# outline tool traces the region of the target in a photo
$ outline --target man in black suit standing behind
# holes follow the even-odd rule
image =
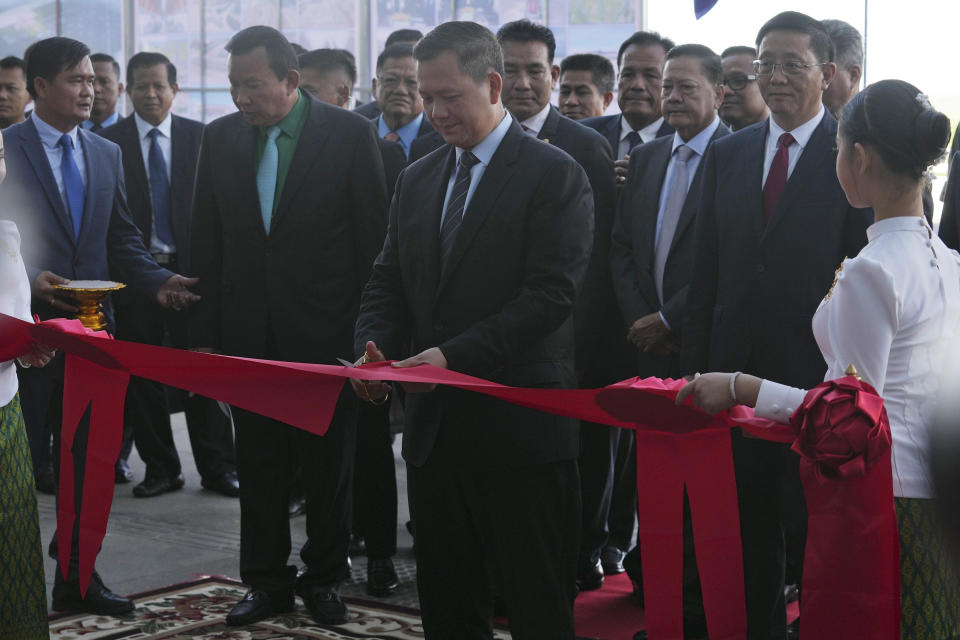
[[[362,116],[319,102],[299,90],[298,58],[284,35],[269,26],[254,26],[237,33],[226,45],[231,95],[239,111],[206,125],[198,163],[191,244],[191,269],[205,278],[203,305],[191,320],[191,340],[196,348],[240,356],[292,361],[330,363],[352,351],[353,328],[361,291],[384,235],[386,206],[383,170],[373,128]],[[316,621],[332,625],[347,621],[347,611],[338,593],[338,583],[350,576],[347,552],[350,529],[350,497],[355,438],[356,400],[348,389],[341,397],[328,432],[323,438],[243,410],[234,409],[241,506],[240,576],[251,589],[227,616],[227,624],[242,626],[294,608],[294,586]],[[301,459],[307,510],[307,541],[300,553],[305,565],[302,573],[288,563],[291,546],[288,511],[293,465]]]
[[[812,334],[811,319],[845,256],[854,256],[866,242],[866,229],[873,216],[850,206],[836,178],[834,149],[837,124],[820,101],[835,72],[832,42],[818,21],[797,12],[784,12],[769,20],[759,31],[756,76],[772,117],[714,143],[704,157],[702,192],[697,222],[694,270],[687,295],[682,345],[683,372],[690,374],[706,370],[742,371],[807,389],[821,382],[827,367]],[[740,507],[749,639],[784,638],[785,634],[783,523],[807,521],[798,476],[798,457],[784,445],[744,437],[734,430],[732,437]]]
[[[101,136],[121,146],[129,206],[134,220],[156,262],[175,272],[189,272],[189,242],[191,203],[203,124],[169,113],[177,92],[176,67],[161,53],[142,52],[133,56],[128,63],[126,89],[134,108],[134,114],[103,130]],[[132,490],[135,497],[151,497],[183,487],[184,481],[171,429],[165,386],[135,376],[131,381],[125,406],[125,423],[132,424],[137,448],[146,465],[145,479]],[[213,400],[196,395],[181,393],[195,462],[205,488],[233,497],[239,495],[231,421]],[[164,311],[152,300],[129,290],[114,296],[119,338],[149,344],[162,345],[166,333],[174,347],[188,347],[187,318],[182,314]],[[123,281],[125,275],[117,268],[117,277]]]
[[[503,58],[498,42],[485,26],[457,21],[440,24],[417,45],[418,74],[426,111],[447,144],[404,170],[393,202],[387,236],[364,293],[356,333],[356,349],[371,361],[405,352],[416,353],[398,366],[430,364],[516,386],[568,387],[574,385],[572,310],[587,267],[593,236],[593,199],[584,170],[566,154],[527,135],[501,105]],[[492,581],[505,601],[514,638],[574,638],[572,607],[578,547],[580,507],[577,465],[578,423],[454,389],[408,384],[403,445],[417,535],[418,586],[426,639],[489,639],[492,634]],[[387,393],[387,385],[370,384],[357,392],[378,401]]]
[[[720,57],[703,45],[689,44],[672,48],[667,55],[662,93],[662,108],[665,118],[676,130],[673,136],[659,138],[641,146],[631,154],[628,179],[619,199],[611,243],[611,263],[616,293],[625,324],[630,327],[628,337],[636,347],[637,371],[641,377],[677,378],[682,374],[679,355],[683,311],[694,258],[694,232],[702,173],[702,158],[709,145],[731,132],[716,115],[724,96]],[[694,554],[689,515],[684,516],[684,638],[706,637],[706,631]]]
[[[396,44],[405,44],[413,47],[423,36],[422,32],[418,30],[405,28],[394,31],[389,34],[384,45],[384,50]],[[357,106],[354,111],[374,121],[381,113],[381,108],[376,99],[376,91],[375,87],[371,91],[371,95],[372,99],[367,103]]]
[[[593,192],[595,232],[590,263],[574,313],[578,383],[585,388],[604,386],[633,375],[634,364],[626,347],[626,328],[620,320],[613,291],[608,260],[610,234],[616,200],[616,189],[610,166],[613,159],[609,145],[600,134],[562,115],[550,103],[551,92],[559,76],[560,68],[553,64],[556,45],[553,33],[546,27],[524,20],[507,23],[496,33],[504,55],[503,104],[525,132],[568,153],[585,170]],[[613,486],[613,466],[620,429],[603,425],[585,424],[581,426],[580,476],[583,506],[581,552],[577,582],[580,591],[599,588],[603,583],[600,555],[607,538],[607,522]]]
[[[597,130],[608,140],[616,159],[615,169],[618,185],[622,186],[626,179],[629,152],[636,146],[662,136],[672,134],[674,129],[663,119],[660,104],[660,90],[666,54],[674,45],[673,41],[662,37],[658,33],[639,31],[622,43],[618,51],[618,104],[621,110],[621,114],[585,119],[581,123]]]

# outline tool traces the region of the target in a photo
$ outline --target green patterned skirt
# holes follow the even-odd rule
[[[0,637],[4,640],[47,640],[49,636],[46,608],[45,581],[36,497],[31,459],[18,395],[8,404],[0,409]]]
[[[905,640],[952,640],[960,637],[960,583],[956,551],[949,543],[937,514],[935,501],[928,499],[895,498],[900,544],[901,586],[901,607],[902,611],[901,638]]]

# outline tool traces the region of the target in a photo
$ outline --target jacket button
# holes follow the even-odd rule
[[[762,264],[757,264],[756,269],[758,273],[764,273],[765,271],[765,266]]]
[[[433,327],[433,331],[438,334],[443,333],[444,329],[444,326],[440,324],[435,324]]]

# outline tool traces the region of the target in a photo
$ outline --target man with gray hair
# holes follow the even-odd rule
[[[861,79],[863,73],[864,55],[863,38],[857,29],[845,21],[833,19],[825,19],[820,22],[834,44],[836,52],[835,59],[837,70],[833,80],[823,93],[822,100],[827,109],[838,119],[844,106],[859,92]]]

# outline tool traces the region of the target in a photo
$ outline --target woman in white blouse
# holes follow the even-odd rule
[[[15,364],[11,362],[0,362],[0,548],[4,552],[0,556],[0,638],[7,640],[31,640],[48,638],[44,569],[31,457],[17,393],[18,385]],[[0,312],[30,322],[30,286],[20,254],[20,235],[13,221],[0,218]],[[45,366],[54,355],[52,349],[37,345],[31,353],[20,358],[21,366]],[[5,176],[2,137],[0,133],[0,183]]]
[[[923,218],[921,197],[925,170],[942,155],[950,136],[949,120],[931,107],[925,95],[908,83],[892,80],[875,83],[856,96],[843,111],[838,132],[837,176],[852,206],[873,208],[876,222],[867,229],[868,243],[855,258],[847,259],[813,319],[813,331],[828,367],[825,380],[840,378],[851,363],[884,399],[892,432],[893,483],[901,547],[902,638],[956,638],[960,633],[960,590],[949,546],[945,544],[935,514],[928,456],[934,410],[951,345],[960,337],[960,256],[942,243]],[[680,392],[678,403],[692,394],[694,403],[712,414],[740,403],[755,407],[757,415],[787,423],[807,392],[745,374],[710,373],[698,376]]]

